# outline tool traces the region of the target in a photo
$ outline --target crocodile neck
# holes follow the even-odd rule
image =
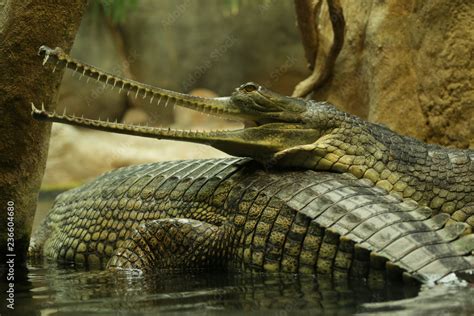
[[[295,167],[316,170],[327,170],[337,172],[348,172],[360,178],[366,178],[378,186],[394,194],[414,200],[435,210],[451,214],[454,220],[474,224],[474,151],[452,148],[448,148],[433,144],[428,144],[411,137],[398,134],[384,126],[365,121],[357,117],[340,111],[329,105],[322,105],[315,101],[306,101],[312,104],[312,110],[305,119],[308,126],[321,130],[322,137],[316,141],[317,145],[300,146],[281,155],[280,166]]]

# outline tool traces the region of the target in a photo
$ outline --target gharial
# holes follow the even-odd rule
[[[474,271],[474,151],[448,148],[423,143],[412,138],[399,135],[383,126],[367,122],[337,109],[328,103],[281,96],[253,83],[242,84],[230,97],[205,98],[173,92],[117,77],[75,60],[58,48],[54,49],[42,46],[39,54],[57,66],[70,68],[81,74],[158,103],[166,102],[222,117],[240,120],[246,124],[243,129],[222,131],[186,131],[122,124],[53,113],[32,106],[34,118],[126,134],[207,144],[239,158],[163,162],[127,167],[106,173],[89,183],[60,195],[31,242],[30,256],[43,256],[60,261],[111,269],[133,269],[146,272],[163,269],[214,268],[246,267],[257,270],[331,274],[334,278],[353,277],[399,277],[436,282],[449,279],[456,273]]]

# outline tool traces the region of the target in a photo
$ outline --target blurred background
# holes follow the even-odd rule
[[[91,0],[71,53],[74,57],[112,73],[166,89],[208,97],[230,95],[235,88],[248,81],[254,81],[282,94],[304,96],[329,102],[341,109],[372,122],[382,123],[398,133],[445,146],[474,149],[474,75],[473,40],[474,2],[466,0],[407,1],[351,0],[330,1],[222,0]],[[221,157],[225,154],[205,146],[148,139],[77,129],[71,126],[54,125],[43,190],[72,187],[111,169],[127,165],[164,160]],[[192,111],[161,107],[117,90],[92,81],[88,83],[66,71],[60,89],[58,110],[90,117],[186,129],[215,129],[240,126],[234,123],[204,116]],[[341,14],[330,16],[328,3],[335,5]],[[335,54],[333,47],[341,47]],[[303,86],[304,93],[296,93]]]
[[[179,0],[112,0],[106,1],[92,0],[83,19],[71,53],[73,57],[109,72],[159,87],[202,96],[227,96],[242,83],[254,81],[282,94],[290,95],[295,85],[307,76],[308,72],[300,37],[296,24],[294,5],[292,1],[211,0],[203,1]],[[63,189],[74,186],[108,170],[126,165],[165,160],[214,157],[222,157],[226,155],[207,146],[141,138],[81,129],[54,123],[46,172],[43,182],[43,190]],[[78,80],[79,75],[73,76],[71,71],[66,71],[61,84],[58,107],[60,113],[65,107],[69,113],[82,114],[86,117],[116,120],[134,124],[147,123],[151,125],[190,129],[238,127],[236,123],[210,118],[190,110],[153,105],[132,94],[126,95],[94,81]]]

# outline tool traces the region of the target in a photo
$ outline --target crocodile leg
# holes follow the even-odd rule
[[[140,270],[144,272],[150,272],[162,269],[195,269],[217,267],[224,267],[229,255],[230,236],[232,229],[226,224],[219,226],[196,220],[181,218],[172,218],[170,219],[162,219],[144,223],[138,227],[135,231],[114,253],[108,264],[108,268],[135,270]]]
[[[409,193],[414,194],[411,191],[404,194],[407,184],[402,181],[402,174],[394,170],[390,170],[385,167],[391,160],[389,153],[389,149],[382,143],[369,134],[365,135],[350,135],[345,129],[335,129],[332,134],[328,134],[323,136],[311,144],[295,146],[281,151],[275,154],[273,158],[273,164],[281,166],[294,167],[296,166],[314,170],[324,171],[329,170],[342,173],[346,172],[350,173],[359,178],[365,178],[380,187],[390,192],[397,192],[407,198]],[[360,128],[354,127],[353,131]]]
[[[355,153],[355,147],[350,151],[347,145],[346,151],[343,151],[331,143],[342,144],[342,140],[338,140],[338,134],[329,134],[320,138],[315,142],[311,144],[300,145],[288,148],[278,152],[274,155],[271,164],[275,165],[293,167],[297,166],[315,170],[331,170],[341,172],[347,172],[354,163]],[[357,176],[357,172],[353,172]],[[364,158],[359,157],[359,160]]]

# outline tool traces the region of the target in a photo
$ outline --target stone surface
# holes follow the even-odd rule
[[[150,117],[149,116],[143,109],[137,108],[131,108],[126,111],[124,116],[122,120],[123,123],[130,124],[144,124],[150,121]]]
[[[395,1],[354,1],[342,0],[341,3],[346,21],[346,36],[343,48],[336,62],[332,78],[320,89],[315,93],[315,98],[329,101],[348,111],[370,120],[382,123],[403,134],[408,135],[433,143],[466,148],[474,148],[474,55],[474,2],[467,0],[439,0],[427,1],[417,0]],[[323,31],[323,38],[331,38],[329,18],[323,18],[320,26]],[[322,41],[321,45],[328,45],[327,41]]]

